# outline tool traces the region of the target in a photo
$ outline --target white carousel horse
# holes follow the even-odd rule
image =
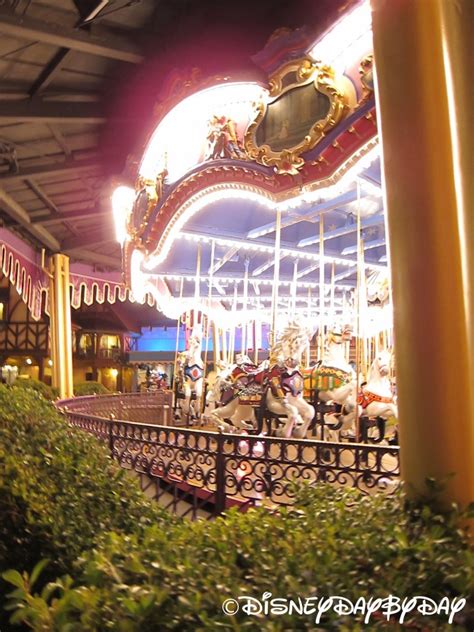
[[[398,418],[398,410],[395,402],[389,377],[391,359],[391,355],[389,351],[381,351],[376,356],[370,368],[367,379],[367,383],[360,389],[358,397],[359,414],[372,418],[379,417],[383,419]]]
[[[199,333],[193,333],[189,340],[188,348],[181,356],[179,360],[182,385],[184,395],[183,410],[184,415],[189,419],[196,419],[200,418],[204,378],[204,365],[201,357],[202,341],[201,337]],[[193,392],[195,397],[193,401],[192,397]]]
[[[287,325],[271,351],[270,367],[241,364],[231,371],[231,387],[225,391],[221,406],[212,411],[211,416],[217,424],[227,430],[231,429],[225,420],[231,420],[239,408],[251,406],[258,407],[264,396],[266,409],[274,414],[285,418],[282,429],[277,431],[278,435],[288,437],[292,435],[296,437],[304,437],[314,416],[314,408],[303,399],[303,377],[299,369],[300,360],[310,337],[308,330],[295,321]],[[247,408],[245,416],[249,416]]]
[[[282,429],[277,431],[278,435],[286,437],[293,436],[299,438],[305,437],[309,426],[315,415],[314,407],[304,399],[304,377],[298,368],[303,354],[306,350],[312,335],[310,331],[295,320],[289,323],[282,333],[278,341],[272,350],[272,355],[277,361],[276,365],[270,366],[269,373],[270,388],[267,394],[266,404],[269,410],[278,415],[287,415],[287,420]]]
[[[248,372],[253,371],[258,371],[260,368],[253,364],[247,355],[236,354],[236,362],[231,364],[221,363],[219,367],[219,371],[214,381],[207,391],[206,400],[206,407],[204,415],[207,420],[216,420],[212,413],[216,406],[225,406],[233,396],[233,386],[234,380],[232,376],[243,368]],[[250,404],[236,407],[234,412],[229,418],[232,424],[232,426],[223,421],[219,424],[228,431],[234,428],[248,430],[254,427],[256,422],[253,408]]]
[[[380,419],[386,421],[397,418],[398,411],[392,391],[389,375],[391,356],[390,352],[386,351],[381,351],[376,356],[369,370],[367,382],[363,383],[359,390],[349,396],[350,406],[355,407],[357,402],[359,418],[367,418],[371,420]],[[350,423],[344,425],[343,430],[350,430],[350,434],[353,434],[355,430],[355,415],[351,418]],[[368,431],[368,436],[375,437],[378,433],[382,433],[380,425],[379,428],[371,427]],[[394,433],[396,429],[395,423],[393,423],[389,432],[385,432],[385,438],[389,435]],[[381,441],[384,437],[379,434]]]
[[[349,342],[352,336],[352,331],[350,327],[346,326],[335,325],[328,331],[325,351],[322,360],[313,367],[305,371],[305,387],[308,395],[308,390],[317,390],[319,400],[326,404],[337,404],[342,412],[326,413],[324,419],[329,424],[342,421],[342,428],[350,427],[355,417],[355,401],[356,384],[354,371],[345,357],[344,343]]]

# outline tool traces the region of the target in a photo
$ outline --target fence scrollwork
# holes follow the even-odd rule
[[[229,506],[236,505],[242,508],[259,504],[273,506],[293,504],[295,492],[295,481],[304,481],[315,485],[321,482],[356,488],[367,494],[379,491],[390,493],[397,487],[399,479],[399,447],[377,444],[340,443],[315,440],[227,434],[206,430],[171,426],[171,392],[80,397],[57,403],[72,426],[91,433],[108,444],[112,456],[123,468],[135,471],[156,487],[155,497],[166,496],[170,507],[176,509],[180,503],[187,502],[191,516],[219,514]]]

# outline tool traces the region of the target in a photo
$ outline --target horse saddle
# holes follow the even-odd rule
[[[262,385],[264,380],[265,375],[265,371],[260,369],[260,371],[256,365],[250,364],[243,364],[234,368],[231,374],[231,378],[233,382],[239,382],[245,384],[249,384],[254,381],[257,384]]]
[[[321,391],[333,390],[344,386],[350,382],[352,378],[351,374],[348,372],[336,367],[321,365],[317,365],[304,371],[305,387],[307,390],[314,389]]]
[[[299,370],[290,370],[289,369],[276,365],[269,371],[268,377],[272,393],[275,397],[280,399],[289,394],[295,397],[299,396],[302,393],[304,384],[304,379]]]
[[[393,404],[393,397],[385,397],[366,390],[361,390],[363,391],[359,391],[357,402],[364,410],[371,404],[375,402],[380,403]]]
[[[186,365],[184,369],[184,373],[185,377],[189,379],[193,382],[197,382],[199,379],[203,378],[203,367],[195,363],[196,364],[190,365]]]

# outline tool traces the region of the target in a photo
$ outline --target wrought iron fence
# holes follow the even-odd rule
[[[69,414],[73,411],[94,417],[99,417],[107,420],[114,419],[125,419],[132,422],[141,422],[145,424],[152,424],[169,425],[172,420],[172,392],[163,390],[151,392],[102,395],[100,396],[95,395],[79,397],[59,402],[58,406]]]
[[[312,484],[324,482],[357,488],[366,494],[381,491],[389,494],[397,487],[399,478],[399,448],[394,446],[347,443],[228,434],[199,429],[171,427],[171,393],[166,391],[155,393],[83,397],[64,401],[57,404],[65,413],[71,425],[87,431],[107,442],[112,456],[124,468],[137,472],[141,477],[143,487],[155,498],[165,500],[170,509],[192,517],[217,515],[230,506],[237,506],[242,510],[248,507],[262,504],[270,507],[293,504],[295,494],[295,482],[302,481]],[[126,416],[134,420],[122,420]]]

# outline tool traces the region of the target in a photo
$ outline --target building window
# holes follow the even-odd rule
[[[117,335],[105,334],[100,337],[99,350],[99,357],[107,359],[118,360],[120,356],[120,337]]]
[[[6,288],[0,288],[0,322],[6,322],[8,319],[8,302],[9,290]]]
[[[92,334],[81,334],[79,342],[78,354],[83,357],[87,357],[93,355],[94,351],[94,343]]]

